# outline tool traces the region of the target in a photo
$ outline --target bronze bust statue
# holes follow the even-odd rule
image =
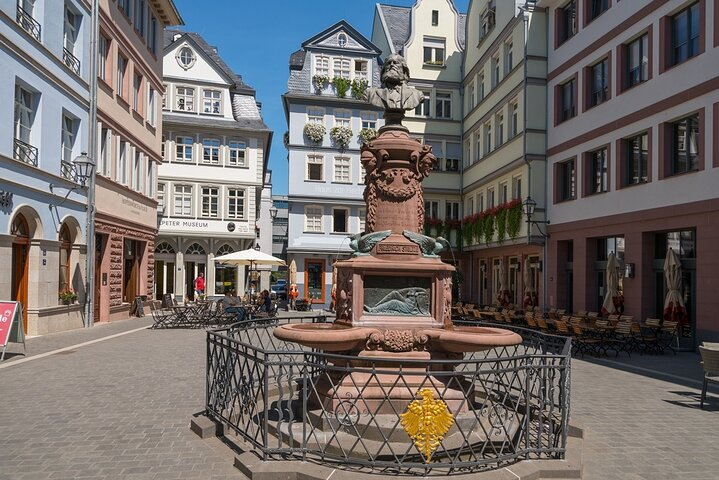
[[[424,94],[413,87],[407,85],[410,74],[406,61],[401,55],[392,54],[385,60],[381,72],[381,81],[384,88],[369,88],[367,94],[367,100],[373,105],[385,109],[385,118],[388,124],[399,123],[404,116],[404,111],[416,108],[424,99]]]

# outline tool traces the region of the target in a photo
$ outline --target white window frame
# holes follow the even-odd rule
[[[30,145],[35,113],[34,115],[35,93],[28,89],[20,85],[16,85],[15,100],[15,116],[14,120],[15,124],[14,134],[14,138],[24,142]]]
[[[424,100],[415,108],[415,116],[428,118],[431,117],[431,112],[432,96],[431,91],[422,91],[424,96]]]
[[[156,164],[151,158],[146,156],[147,167],[146,170],[146,179],[145,194],[149,197],[154,198],[156,194]]]
[[[359,208],[358,211],[358,226],[359,228],[358,233],[362,233],[365,231],[366,225],[366,209],[364,208]]]
[[[128,59],[119,52],[117,56],[116,83],[117,81],[116,89],[117,95],[124,99],[125,97],[125,82],[127,73],[128,65]]]
[[[504,69],[505,75],[509,74],[513,67],[513,40],[511,39],[504,43]]]
[[[127,158],[130,153],[131,146],[129,142],[121,139],[118,143],[118,159],[116,171],[116,181],[123,185],[127,185],[128,181],[128,171]]]
[[[353,62],[354,67],[353,70],[353,78],[359,80],[366,80],[368,83],[370,80],[370,61],[363,59],[355,59]],[[364,69],[361,68],[364,67]]]
[[[519,128],[518,121],[519,123],[518,112],[518,102],[516,100],[510,103],[510,132],[509,138],[515,137],[519,132]]]
[[[194,185],[188,184],[174,184],[173,193],[173,215],[180,217],[193,217],[194,191]]]
[[[63,23],[63,46],[73,55],[77,57],[76,50],[75,50],[78,37],[80,22],[83,17],[71,9],[65,3]]]
[[[69,163],[73,163],[73,151],[76,139],[77,125],[78,120],[66,114],[62,114],[61,135],[61,160]]]
[[[437,91],[435,98],[435,112],[436,118],[447,119],[452,119],[452,92],[441,92]]]
[[[243,220],[246,218],[247,212],[247,190],[242,188],[227,188],[226,218],[230,219]],[[238,216],[238,212],[241,208],[241,212]],[[240,191],[242,195],[237,195]],[[234,206],[235,213],[232,212]]]
[[[360,115],[361,125],[361,129],[377,129],[378,115],[374,112],[361,112]]]
[[[501,78],[500,62],[499,53],[491,57],[491,89],[495,89],[500,82]]]
[[[308,205],[304,207],[304,232],[315,232],[324,233],[323,223],[324,221],[324,212],[322,207],[317,205]]]
[[[137,147],[135,147],[133,157],[133,165],[132,186],[133,190],[140,192],[143,186],[142,178],[144,155]]]
[[[439,200],[425,200],[425,219],[431,218],[436,219],[440,218],[439,215]]]
[[[170,110],[170,107],[169,107],[171,99],[171,88],[172,87],[167,84],[163,84],[162,106],[162,110]]]
[[[141,102],[144,97],[142,94],[142,92],[144,81],[142,74],[138,72],[134,72],[133,77],[133,96],[132,107],[136,112],[140,113],[142,109],[141,106]],[[139,83],[137,82],[139,78]]]
[[[343,207],[332,207],[332,233],[350,233],[350,228],[349,224],[350,222],[350,212],[349,208]],[[345,226],[344,230],[335,230],[335,214],[340,211],[344,212],[345,216]]]
[[[315,75],[327,76],[328,78],[330,75],[330,66],[331,64],[330,57],[326,55],[315,55],[313,64],[314,74]]]
[[[156,97],[156,91],[154,87],[148,82],[147,95],[147,113],[146,117],[148,124],[154,127],[156,126],[156,122],[157,112],[156,106],[157,102]]]
[[[324,125],[325,123],[325,110],[320,107],[307,107],[307,123],[316,123]]]
[[[106,177],[110,177],[111,172],[112,148],[112,139],[113,137],[112,130],[104,127],[100,130],[100,141],[99,139],[100,147],[98,173]]]
[[[220,187],[211,185],[202,185],[200,188],[200,207],[199,216],[202,218],[220,218]],[[208,208],[206,209],[206,204]]]
[[[512,199],[521,199],[522,197],[522,179],[521,175],[517,176],[512,177]]]
[[[196,112],[195,97],[195,92],[196,88],[182,85],[180,86],[175,86],[175,99],[174,110],[178,111],[187,112]],[[181,109],[180,104],[182,100],[183,106]],[[191,94],[187,92],[192,92]]]
[[[175,161],[179,162],[188,163],[194,163],[194,138],[190,136],[184,135],[175,135]],[[192,142],[188,144],[179,141],[182,139],[188,139]],[[186,156],[187,150],[189,147],[190,156],[188,159]],[[179,155],[179,148],[182,148],[183,155]]]
[[[490,122],[486,122],[483,127],[483,138],[484,156],[492,152],[492,127]]]
[[[201,163],[208,165],[220,165],[221,161],[221,140],[216,138],[208,138],[202,138],[202,158]]]
[[[339,109],[335,109],[334,114],[334,126],[351,128],[352,118],[352,112],[349,110]]]
[[[305,180],[308,181],[315,181],[320,182],[324,181],[324,157],[321,155],[311,154],[306,157]],[[320,165],[320,179],[314,179],[310,178],[310,164]]]
[[[352,171],[351,167],[352,161],[351,157],[345,156],[339,156],[333,158],[333,183],[351,183],[352,179]]]
[[[203,89],[203,113],[210,115],[223,115],[223,97],[223,93],[221,90],[213,89]]]
[[[247,151],[246,142],[239,140],[228,140],[228,152],[227,165],[233,167],[247,167]]]
[[[352,79],[353,63],[351,58],[346,57],[342,56],[332,57],[332,78],[339,77],[347,79]]]
[[[504,135],[504,116],[503,112],[498,112],[495,117],[495,134],[496,138],[495,141],[496,149],[503,145],[505,140]]]
[[[167,184],[163,182],[159,182],[157,185],[156,199],[158,203],[158,209],[160,212],[164,212],[166,208],[166,204],[165,202],[166,196]]]
[[[445,65],[446,59],[446,38],[430,37],[425,36],[423,39],[423,65],[440,66]]]

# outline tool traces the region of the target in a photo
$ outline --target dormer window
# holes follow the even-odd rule
[[[222,92],[218,90],[203,89],[203,112],[209,114],[214,114],[218,115],[222,113]]]
[[[347,43],[347,35],[344,33],[340,33],[337,38],[337,42],[339,47],[345,47]]]
[[[194,53],[191,48],[185,46],[180,48],[176,56],[177,62],[183,69],[187,70],[193,66],[195,62],[196,58]]]

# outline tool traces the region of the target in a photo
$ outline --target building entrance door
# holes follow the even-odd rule
[[[12,259],[11,300],[20,302],[22,305],[22,316],[24,333],[27,333],[28,270],[30,241],[28,224],[22,214],[18,214],[12,224],[11,229],[11,234],[15,236],[12,247]]]
[[[93,294],[94,298],[93,305],[93,314],[94,322],[101,322],[101,306],[100,302],[101,294],[100,296],[103,280],[101,277],[102,271],[103,250],[105,244],[103,235],[96,235],[95,240],[95,251],[94,274],[94,290]]]
[[[193,301],[195,300],[195,296],[194,281],[199,275],[201,273],[206,276],[206,264],[194,261],[185,261],[185,286],[186,296],[188,300]]]
[[[133,302],[139,291],[138,285],[139,277],[139,265],[138,242],[130,239],[124,239],[124,277],[123,302],[128,303]]]

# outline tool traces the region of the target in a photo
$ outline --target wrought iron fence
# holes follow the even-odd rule
[[[17,9],[16,20],[18,24],[38,41],[41,41],[41,26],[31,15],[18,4]]]
[[[63,61],[67,67],[71,69],[76,75],[80,76],[80,60],[76,57],[75,57],[73,53],[66,48],[63,48]]]
[[[14,139],[13,150],[14,157],[15,159],[34,166],[38,166],[38,150],[37,148],[18,139]]]
[[[74,163],[61,160],[61,174],[63,178],[77,182],[77,174],[76,169]]]
[[[206,410],[208,415],[225,424],[265,460],[293,458],[350,469],[399,474],[470,472],[494,468],[523,459],[563,458],[567,444],[571,340],[517,328],[525,340],[521,345],[468,354],[453,360],[403,361],[401,367],[376,358],[357,361],[357,357],[319,352],[277,339],[271,334],[275,326],[298,319],[274,318],[262,322],[250,321],[207,332]],[[402,416],[415,393],[426,388],[444,400],[453,418],[452,425],[429,456],[421,452],[402,426]],[[324,317],[305,317],[303,321],[324,321]],[[411,391],[404,403],[395,399]]]

